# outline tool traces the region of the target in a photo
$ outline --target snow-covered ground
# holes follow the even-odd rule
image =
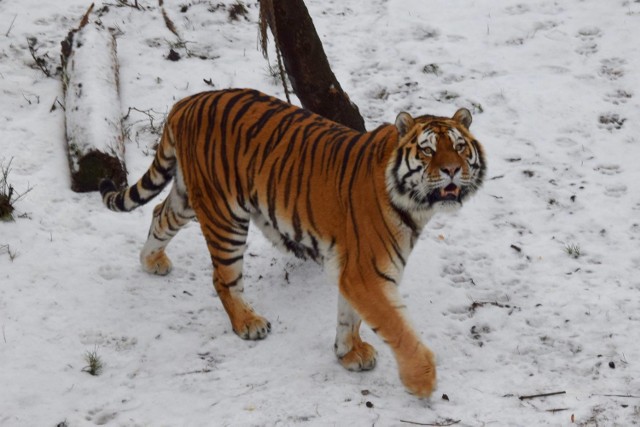
[[[129,214],[116,214],[103,207],[98,193],[78,194],[70,192],[60,77],[45,77],[28,50],[29,39],[54,74],[59,61],[60,42],[88,8],[88,1],[0,0],[0,163],[11,166],[9,181],[19,193],[31,189],[16,205],[18,219],[0,225],[0,426],[94,425],[381,425],[538,426],[542,425],[629,426],[640,422],[640,0],[473,0],[307,0],[336,76],[364,115],[368,129],[393,120],[399,111],[448,115],[463,105],[474,112],[473,132],[486,148],[490,171],[484,187],[458,214],[437,217],[428,225],[410,259],[401,288],[416,328],[438,357],[438,388],[430,400],[420,400],[403,391],[390,350],[366,327],[363,335],[379,349],[378,368],[366,373],[346,372],[332,354],[337,302],[335,286],[327,283],[320,267],[278,252],[257,232],[251,234],[245,275],[247,297],[274,325],[269,338],[257,343],[236,338],[212,287],[210,260],[196,222],[185,228],[168,249],[176,269],[166,278],[143,273],[137,258],[148,229],[153,203]],[[236,21],[229,20],[230,0],[164,3],[191,55],[178,45],[179,62],[165,59],[177,38],[165,25],[156,1],[138,1],[145,10],[116,6],[116,0],[95,4],[103,22],[116,30],[129,181],[135,181],[149,165],[161,120],[173,103],[184,96],[214,87],[253,87],[283,97],[258,49],[257,2],[245,3],[250,13]],[[100,376],[85,373],[85,353],[95,351],[105,363]],[[565,393],[522,400],[518,397],[553,392]],[[568,247],[579,248],[579,256],[569,256]]]

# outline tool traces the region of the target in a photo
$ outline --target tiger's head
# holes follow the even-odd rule
[[[486,164],[482,147],[469,131],[472,120],[471,114],[467,109],[461,108],[450,118],[438,117],[426,115],[414,118],[406,112],[401,112],[397,117],[395,124],[399,136],[398,148],[387,170],[387,184],[391,198],[395,205],[409,212],[440,210],[448,210],[458,207],[481,186],[485,174]]]

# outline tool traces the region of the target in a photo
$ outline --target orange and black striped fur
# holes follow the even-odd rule
[[[435,387],[436,375],[433,354],[421,341],[409,322],[397,289],[406,261],[424,225],[435,212],[457,208],[481,186],[485,170],[484,151],[469,131],[471,116],[467,109],[459,109],[452,118],[425,116],[414,118],[403,112],[398,115],[395,125],[384,125],[367,134],[358,132],[254,90],[237,89],[200,93],[179,101],[168,115],[161,141],[151,167],[135,185],[118,191],[110,180],[103,181],[100,189],[105,204],[113,211],[129,211],[151,200],[174,178],[170,195],[155,208],[149,236],[140,256],[145,271],[165,275],[172,269],[164,249],[181,227],[197,216],[209,249],[214,270],[213,282],[236,333],[244,339],[263,339],[271,327],[243,298],[243,264],[250,219],[269,238],[300,257],[323,262],[340,289],[335,353],[343,366],[351,370],[373,369],[377,358],[374,348],[359,337],[361,318],[393,348],[402,381],[411,393],[427,397]]]

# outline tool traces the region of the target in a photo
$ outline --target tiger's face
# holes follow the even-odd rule
[[[411,117],[406,111],[399,114],[395,122],[399,135],[399,144],[397,153],[388,170],[387,179],[392,199],[396,205],[409,211],[418,210],[448,210],[460,207],[464,201],[478,189],[482,183],[486,167],[482,147],[469,131],[472,118],[468,109],[460,109],[450,118],[429,116]]]

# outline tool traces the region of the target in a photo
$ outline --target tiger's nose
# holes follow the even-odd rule
[[[441,170],[443,173],[451,177],[452,178],[460,171],[460,167],[442,167]]]

